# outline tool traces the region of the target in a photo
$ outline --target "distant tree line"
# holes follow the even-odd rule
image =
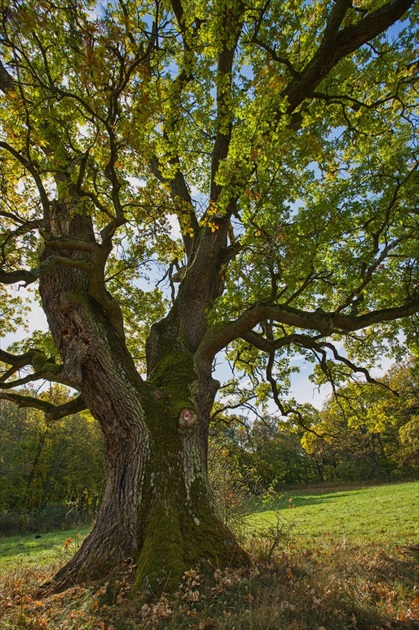
[[[411,365],[400,365],[392,368],[382,382],[388,389],[371,384],[363,384],[353,383],[338,390],[336,397],[330,398],[319,415],[319,421],[314,427],[316,432],[305,432],[302,438],[302,446],[316,466],[320,480],[326,479],[363,480],[387,480],[417,477],[419,472],[419,371]]]
[[[419,370],[412,361],[392,368],[379,384],[354,382],[336,389],[334,396],[330,397],[320,412],[311,407],[303,419],[303,426],[279,421],[271,416],[259,417],[251,422],[238,415],[233,423],[221,415],[213,431],[213,446],[237,462],[243,476],[257,487],[281,489],[285,486],[338,480],[348,482],[388,481],[419,478]]]
[[[354,482],[392,481],[419,478],[419,369],[412,362],[392,367],[380,385],[353,382],[336,390],[335,395],[328,400],[321,411],[308,410],[303,426],[282,422],[270,416],[259,416],[251,422],[244,417],[218,414],[212,428],[210,444],[210,470],[222,491],[219,508],[223,501],[231,502],[245,487],[252,495],[263,494],[269,489],[279,491],[288,486],[331,481]],[[59,421],[47,422],[40,410],[20,409],[6,401],[0,401],[0,534],[16,533],[23,530],[40,531],[91,521],[99,504],[104,484],[104,460],[102,435],[96,422],[86,413],[73,415]],[[61,403],[64,392],[57,386],[45,395]]]
[[[87,415],[73,415],[59,421],[47,423],[42,412],[32,409],[20,409],[6,401],[0,401],[0,533],[14,533],[24,530],[40,531],[90,521],[99,504],[104,481],[103,440],[97,423]],[[58,389],[51,394],[56,397],[64,395]]]

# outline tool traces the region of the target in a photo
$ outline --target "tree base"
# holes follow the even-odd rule
[[[172,592],[177,589],[185,572],[203,564],[210,565],[215,569],[230,567],[234,568],[250,565],[250,559],[247,553],[239,546],[232,533],[221,524],[218,519],[214,518],[205,523],[205,528],[200,524],[185,530],[176,523],[160,523],[159,533],[151,536],[147,539],[139,555],[135,584],[135,590],[156,594],[163,592]]]
[[[101,535],[94,529],[70,561],[59,570],[41,589],[43,595],[47,592],[58,593],[82,583],[101,580],[109,576],[113,576],[129,564],[131,573],[134,573],[133,590],[138,596],[143,595],[146,599],[157,597],[163,592],[171,593],[177,590],[186,571],[193,570],[198,567],[215,569],[246,567],[250,566],[250,557],[240,546],[231,532],[213,515],[206,519],[205,526],[198,522],[190,521],[187,527],[181,525],[180,519],[161,509],[154,514],[154,518],[149,519],[142,546],[136,553],[121,553],[121,547],[115,540],[111,541],[111,531],[107,536]]]

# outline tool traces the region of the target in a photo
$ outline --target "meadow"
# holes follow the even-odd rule
[[[239,533],[252,558],[251,569],[218,571],[206,566],[187,572],[177,593],[147,600],[129,596],[134,567],[127,564],[110,580],[82,585],[56,595],[39,590],[43,582],[70,557],[87,533],[87,529],[0,539],[0,628],[44,630],[56,628],[84,630],[182,629],[193,628],[200,630],[220,629],[365,630],[419,627],[419,482],[360,488],[316,488],[296,490],[278,498],[273,505],[253,507],[251,513],[243,517]]]
[[[387,545],[400,543],[402,539],[407,541],[419,533],[419,483],[405,483],[399,484],[368,487],[352,489],[350,485],[343,489],[328,490],[314,489],[287,493],[275,506],[275,510],[259,510],[251,515],[249,522],[258,529],[274,524],[277,513],[284,517],[293,533],[294,538],[307,545],[320,544],[329,538],[343,544],[346,540],[366,544],[372,540]]]

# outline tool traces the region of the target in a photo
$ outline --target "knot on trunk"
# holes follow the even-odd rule
[[[179,429],[186,429],[190,428],[195,425],[197,419],[197,415],[194,411],[189,408],[182,409],[179,419]]]

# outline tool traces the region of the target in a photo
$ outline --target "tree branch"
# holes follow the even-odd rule
[[[217,109],[216,134],[214,146],[212,154],[211,173],[211,201],[216,202],[223,187],[216,183],[216,178],[221,161],[227,157],[232,135],[231,92],[231,88],[232,72],[235,50],[242,28],[242,22],[231,16],[231,11],[226,11],[224,18],[224,28],[226,41],[223,42],[223,47],[218,59],[217,76],[217,92],[216,101]]]
[[[57,406],[47,401],[38,398],[20,394],[18,393],[8,393],[0,391],[0,399],[6,400],[13,403],[20,408],[35,408],[44,412],[47,421],[54,421],[73,414],[79,413],[87,408],[82,397],[81,396],[75,397],[66,403]]]
[[[288,114],[292,113],[305,99],[311,97],[314,90],[340,60],[383,32],[401,17],[414,4],[415,0],[391,0],[378,9],[367,15],[356,24],[339,30],[342,20],[350,4],[349,0],[338,0],[334,5],[320,45],[313,57],[300,74],[299,78],[293,80],[282,94],[288,99]]]
[[[78,239],[63,239],[61,240],[48,240],[47,243],[48,248],[52,248],[57,250],[66,251],[78,251],[90,253],[95,254],[98,248],[96,244],[91,242],[85,241]]]
[[[93,271],[93,267],[92,263],[84,260],[77,259],[73,259],[62,256],[49,256],[41,265],[42,270],[48,269],[56,265],[60,265],[66,267],[71,267],[85,270],[89,272]]]
[[[15,355],[0,349],[0,361],[12,367],[4,372],[0,377],[0,390],[5,390],[19,387],[33,381],[43,380],[65,384],[69,384],[63,374],[63,365],[55,363],[54,359],[49,357],[42,351],[36,349],[32,349],[21,355]],[[9,381],[7,380],[19,370],[27,367],[32,367],[34,372],[22,378]]]
[[[188,49],[188,44],[186,40],[186,32],[184,18],[184,10],[182,4],[180,0],[171,0],[170,4],[177,20],[182,37],[185,48]]]
[[[1,60],[0,61],[0,90],[4,92],[5,94],[13,88],[13,79],[6,69]]]
[[[67,239],[46,241],[46,246],[56,250],[84,252],[90,255],[90,260],[84,260],[56,255],[49,255],[41,265],[42,273],[57,265],[81,269],[89,273],[89,293],[101,306],[119,335],[124,337],[124,330],[122,313],[118,304],[106,289],[104,275],[104,271],[107,259],[112,247],[112,238],[117,226],[126,221],[117,218],[107,225],[101,232],[103,241],[101,245],[78,239]]]
[[[254,43],[266,51],[270,56],[272,60],[283,65],[287,67],[291,75],[294,79],[298,79],[300,77],[300,73],[296,71],[296,70],[288,59],[283,57],[279,57],[276,52],[276,50],[270,47],[265,43],[256,36],[258,35],[254,35],[250,41]]]
[[[11,365],[19,369],[28,365],[33,365],[33,361],[40,360],[45,361],[49,361],[45,354],[41,350],[32,349],[25,353],[20,355],[15,355],[6,351],[0,349],[0,361],[7,364],[7,365]]]
[[[36,270],[31,271],[27,270],[19,270],[8,272],[0,269],[0,283],[7,284],[14,284],[18,282],[23,282],[25,287],[31,284],[37,280],[39,276],[39,272]]]
[[[49,199],[40,176],[37,170],[32,162],[26,158],[18,151],[5,141],[0,141],[0,148],[2,148],[9,152],[18,162],[22,164],[27,171],[31,174],[36,184],[38,191],[40,195],[41,201],[45,211],[48,215],[50,203]]]
[[[412,299],[407,301],[401,306],[373,311],[356,317],[338,315],[332,319],[337,332],[351,332],[365,328],[377,323],[381,323],[407,317],[419,312],[419,295],[415,295]]]
[[[387,389],[393,393],[398,394],[393,389],[383,382],[378,381],[372,377],[367,369],[356,365],[346,357],[339,354],[336,348],[332,343],[324,342],[320,344],[313,344],[313,347],[324,348],[330,349],[336,361],[338,361],[350,368],[352,372],[357,373],[362,373],[368,383],[379,385]]]
[[[250,308],[237,319],[226,323],[222,329],[209,331],[202,341],[198,356],[204,360],[211,358],[235,339],[240,337],[244,338],[252,330],[252,340],[255,339],[254,327],[264,320],[272,320],[287,325],[308,330],[316,330],[323,336],[327,336],[333,333],[345,333],[363,329],[374,324],[408,317],[419,312],[419,294],[400,306],[374,311],[358,316],[343,315],[339,313],[329,312],[319,309],[311,312],[298,309],[285,305],[258,304]]]
[[[150,167],[153,173],[160,182],[170,185],[171,195],[175,208],[175,213],[178,218],[181,229],[183,242],[188,260],[190,260],[192,253],[194,240],[198,234],[199,230],[199,224],[194,209],[193,203],[183,173],[181,172],[178,158],[171,158],[170,163],[177,167],[174,177],[170,180],[164,177],[161,171],[158,158],[154,156],[150,161]]]

